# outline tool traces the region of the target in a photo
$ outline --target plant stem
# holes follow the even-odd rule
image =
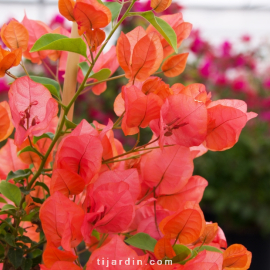
[[[95,82],[88,84],[85,85],[85,87],[93,86],[101,83],[114,80],[125,77],[125,74],[121,74],[121,75],[116,76],[103,80]],[[83,94],[87,92],[91,90],[89,89],[85,89],[80,93]]]

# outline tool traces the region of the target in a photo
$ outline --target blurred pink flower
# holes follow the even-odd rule
[[[7,92],[9,89],[10,88],[8,84],[6,79],[4,78],[0,78],[0,93]]]

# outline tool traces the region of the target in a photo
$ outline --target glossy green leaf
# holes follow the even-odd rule
[[[68,119],[66,115],[65,117],[65,125],[67,128],[68,129],[73,129],[77,127],[77,125],[69,120]]]
[[[22,236],[18,236],[16,239],[16,241],[18,241],[26,243],[32,243],[33,241],[28,237],[24,235]]]
[[[10,248],[7,255],[10,262],[11,262],[15,269],[19,268],[22,264],[23,260],[23,250],[19,248]]]
[[[14,171],[9,172],[9,173],[6,180],[8,181],[12,179],[15,181],[21,180],[26,178],[30,176],[32,173],[33,172],[29,169],[24,169],[26,170],[20,170],[13,172]]]
[[[12,201],[18,206],[20,204],[21,198],[21,192],[19,188],[17,186],[6,181],[1,181],[0,184],[0,192],[7,198]]]
[[[221,250],[215,247],[207,245],[202,245],[204,246],[193,248],[198,252],[200,252],[204,250],[214,252],[223,253]]]
[[[175,32],[171,26],[166,22],[160,18],[155,16],[153,12],[151,11],[147,11],[145,12],[131,12],[130,15],[140,16],[147,20],[165,39],[172,47],[175,51],[176,53],[178,52],[177,43],[177,37]]]
[[[80,38],[69,38],[66,36],[58,34],[49,33],[44,35],[36,41],[32,48],[29,52],[35,52],[45,50],[52,50],[67,51],[77,53],[85,57],[87,57],[86,52],[87,48],[85,42]]]
[[[99,81],[105,80],[110,77],[111,73],[111,70],[107,68],[104,68],[95,73],[92,71],[89,76],[88,78],[97,79],[95,80]],[[78,64],[78,65],[82,71],[85,77],[89,69],[89,66],[87,62],[82,62]]]
[[[49,194],[47,195],[50,195],[50,192],[48,186],[44,183],[40,182],[36,182],[35,185],[35,186],[39,186],[43,188],[45,190],[47,190],[45,191]]]
[[[4,237],[5,242],[9,244],[11,246],[16,247],[15,240],[15,239],[14,235],[13,235],[9,233],[7,233]]]
[[[5,253],[5,249],[3,245],[0,245],[0,258],[2,259],[4,257]]]
[[[82,71],[84,76],[86,76],[87,73],[89,69],[89,66],[87,62],[82,62],[78,64],[78,65]],[[89,76],[90,76],[95,73],[92,71],[91,72]]]
[[[41,199],[36,197],[32,197],[33,201],[36,203],[43,204],[44,200]]]
[[[50,132],[46,132],[48,133],[45,133],[40,136],[36,137],[35,135],[33,139],[34,144],[36,144],[38,140],[45,138],[49,138],[49,139],[53,140],[54,136],[54,134]]]
[[[198,253],[195,249],[193,250],[192,251],[191,256],[187,259],[179,262],[179,264],[183,265],[187,263],[189,261],[196,257],[198,254]]]
[[[112,21],[114,21],[118,16],[121,10],[123,5],[117,2],[104,2],[103,4],[109,8],[111,12],[112,16]]]
[[[130,245],[144,250],[148,250],[149,251],[154,252],[154,249],[157,242],[158,241],[147,234],[145,233],[139,233],[125,240],[126,243]]]
[[[6,210],[16,209],[16,207],[15,206],[10,204],[7,204],[3,206],[1,210],[3,211]]]
[[[21,150],[17,152],[17,156],[18,156],[23,153],[26,152],[33,152],[40,156],[41,156],[41,152],[40,154],[39,151],[38,151],[34,148],[30,146],[27,146]]]
[[[36,76],[30,76],[30,78],[34,81],[43,85],[50,91],[50,93],[58,99],[60,98],[60,87],[57,81],[54,80],[49,78]]]
[[[33,263],[31,259],[29,258],[23,258],[23,261],[21,266],[22,270],[30,270],[32,267],[32,263]]]
[[[7,202],[4,198],[0,197],[0,203],[7,203]]]
[[[94,229],[92,232],[92,236],[96,237],[99,241],[100,239],[100,234]]]
[[[184,245],[182,245],[176,244],[178,245],[174,245],[173,248],[176,254],[176,256],[172,259],[173,263],[178,263],[183,261],[184,260],[191,254],[191,250]]]
[[[107,68],[103,68],[105,69],[102,69],[88,77],[90,78],[97,79],[95,80],[99,81],[105,80],[110,77],[111,73],[111,70]]]
[[[39,212],[39,209],[37,208],[33,210],[29,213],[29,214],[24,216],[22,219],[22,221],[31,221],[34,216]]]

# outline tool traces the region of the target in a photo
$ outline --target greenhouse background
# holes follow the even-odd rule
[[[265,269],[270,269],[270,131],[269,127],[270,121],[270,5],[269,0],[182,0],[177,2],[179,11],[183,13],[184,20],[192,23],[194,31],[189,39],[182,44],[181,51],[190,51],[190,56],[186,71],[176,79],[185,85],[195,82],[204,83],[208,90],[214,92],[214,98],[236,98],[245,100],[248,104],[249,109],[259,113],[259,117],[245,128],[238,142],[234,148],[221,153],[215,152],[210,152],[195,160],[195,173],[204,177],[209,181],[209,185],[205,192],[204,198],[201,204],[207,220],[217,221],[224,230],[229,244],[234,243],[243,243],[253,254],[253,260],[250,270]],[[28,18],[44,21],[51,24],[63,22],[55,17],[58,11],[57,6],[57,1],[47,0],[34,1],[14,0],[0,0],[0,26],[13,17],[21,21],[26,11]],[[78,121],[83,117],[90,121],[97,119],[101,122],[105,122],[108,117],[114,118],[112,101],[118,93],[107,91],[101,95],[105,102],[91,94],[82,96],[82,100],[87,100],[87,107],[81,107],[79,100],[76,112]],[[4,86],[6,82],[0,81],[0,100],[5,99]],[[96,115],[99,108],[108,113],[103,115]],[[123,142],[132,145],[135,139],[131,138]],[[169,84],[177,81],[169,81],[163,77]],[[113,85],[109,82],[108,89]],[[68,28],[69,22],[64,22]]]

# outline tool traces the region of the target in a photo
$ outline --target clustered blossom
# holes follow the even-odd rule
[[[0,152],[0,160],[7,159],[0,166],[0,189],[10,203],[9,210],[20,209],[16,214],[14,226],[22,228],[22,234],[26,233],[28,243],[38,242],[41,229],[46,240],[40,269],[45,270],[69,269],[74,270],[82,269],[77,254],[77,247],[83,240],[91,255],[84,269],[125,269],[120,266],[98,265],[105,255],[111,262],[129,259],[139,259],[143,262],[141,266],[133,265],[127,268],[138,270],[165,269],[194,270],[198,269],[225,270],[234,269],[247,270],[251,262],[251,254],[244,246],[237,244],[228,247],[224,233],[217,223],[207,222],[199,205],[208,182],[201,176],[193,175],[194,159],[209,151],[222,151],[233,147],[246,123],[258,114],[248,111],[245,101],[230,99],[212,101],[211,95],[203,84],[192,84],[185,86],[179,83],[170,86],[155,74],[160,67],[165,76],[176,77],[184,71],[188,53],[172,55],[174,51],[167,38],[151,25],[145,30],[140,26],[127,33],[121,33],[116,45],[103,54],[98,51],[104,45],[105,33],[102,29],[110,23],[112,16],[110,8],[95,0],[59,0],[59,12],[70,21],[77,22],[79,35],[86,35],[85,41],[89,47],[87,53],[90,57],[79,62],[91,62],[90,69],[95,73],[106,68],[111,70],[110,77],[120,65],[128,81],[114,101],[114,109],[119,118],[114,124],[109,118],[106,124],[95,121],[91,124],[84,119],[77,125],[61,116],[57,125],[59,103],[65,115],[69,107],[53,97],[46,85],[36,82],[29,76],[16,77],[9,91],[9,105],[5,102],[0,104],[1,131],[0,140],[5,140],[15,128],[15,139],[9,139]],[[22,22],[12,21],[15,30],[12,34],[3,27],[2,38],[11,51],[22,50],[24,57],[38,65],[48,58],[54,61],[59,60],[59,68],[63,68],[67,60],[67,52],[49,51],[31,51],[32,46],[44,34],[62,33],[69,37],[69,32],[61,28],[53,31],[44,23],[28,19],[26,14]],[[184,21],[181,13],[159,17],[175,31],[177,48],[189,36],[192,25]],[[127,152],[120,141],[115,138],[115,129],[122,129],[126,136],[137,134],[137,143]],[[140,130],[149,127],[154,135],[148,143],[140,146]],[[1,187],[10,185],[24,195],[19,203]],[[106,82],[98,83],[97,79],[88,80],[97,84],[90,89],[98,95],[107,90]],[[160,4],[153,0],[150,5],[159,13],[170,6],[170,1],[162,0]],[[32,251],[26,244],[19,251],[27,254]],[[173,265],[158,265],[166,259],[172,259]],[[28,217],[39,210],[38,221]],[[16,264],[9,255],[4,263]],[[12,212],[4,210],[2,218],[7,218]],[[8,172],[23,170],[24,176]],[[84,80],[80,73],[77,80],[84,86]],[[13,241],[24,241],[16,234]],[[136,244],[136,237],[145,237]],[[20,41],[13,46],[14,37]],[[27,218],[20,219],[26,212]],[[4,75],[7,71],[10,67],[2,71]],[[150,260],[157,263],[149,265]]]

